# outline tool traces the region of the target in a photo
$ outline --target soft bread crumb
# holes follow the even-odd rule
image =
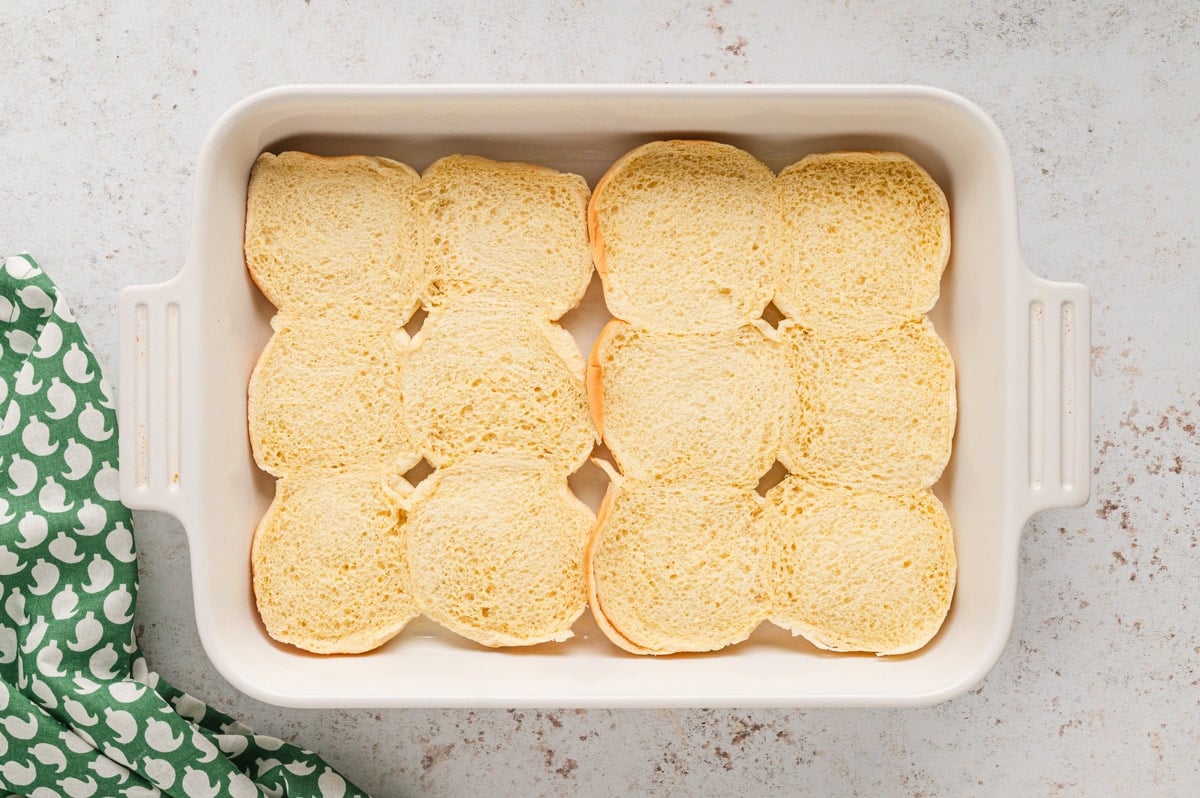
[[[640,146],[611,167],[591,201],[581,178],[538,167],[457,155],[437,162],[420,179],[405,165],[379,158],[263,154],[252,173],[247,209],[246,256],[251,275],[282,312],[249,388],[251,440],[259,464],[284,478],[253,542],[254,584],[264,622],[274,638],[322,653],[361,651],[383,644],[421,607],[432,619],[485,646],[522,645],[566,639],[588,596],[600,627],[618,646],[641,655],[714,650],[745,639],[766,616],[826,649],[896,654],[919,649],[937,632],[948,610],[955,579],[953,540],[944,510],[928,490],[948,459],[955,414],[953,363],[923,314],[935,303],[950,245],[946,198],[919,165],[896,153],[833,153],[805,158],[776,177],[748,153],[714,142],[672,141]],[[585,392],[582,360],[568,333],[550,322],[578,303],[590,276],[587,233],[614,320],[592,352]],[[595,523],[564,481],[590,451],[600,428],[621,467]],[[770,490],[766,510],[752,487],[777,454],[796,474]],[[422,453],[440,468],[413,492],[399,475]],[[431,313],[411,343],[400,330],[420,298]],[[790,319],[776,333],[757,321],[771,298]]]
[[[419,176],[410,166],[384,158],[360,156],[325,158],[298,152],[260,155],[252,170],[248,188],[244,247],[247,267],[266,297],[278,308],[293,310],[295,315],[369,316],[404,323],[415,308],[425,282],[416,255],[416,216],[411,203]]]
[[[863,651],[881,654],[902,654],[922,648],[936,633],[947,615],[955,585],[956,562],[950,522],[941,504],[928,489],[898,496],[821,486],[791,475],[769,492],[760,522],[770,543],[768,572],[774,598],[771,621],[804,637],[819,647],[837,651]]]
[[[755,592],[726,567],[742,546],[769,545],[770,557],[759,590],[773,602],[775,621],[825,648],[895,654],[917,649],[936,632],[947,612],[955,578],[953,542],[945,511],[928,490],[948,462],[955,421],[954,369],[948,351],[923,315],[934,305],[949,251],[949,216],[944,194],[912,159],[895,153],[833,153],[807,157],[775,178],[747,153],[711,142],[674,141],[646,144],[617,161],[597,187],[588,211],[593,253],[614,316],[590,356],[587,385],[595,423],[621,469],[601,511],[588,553],[590,601],[600,627],[616,645],[639,655],[714,649],[748,635],[756,622],[749,612],[735,634],[702,627],[719,615],[705,600]],[[722,515],[731,494],[755,483],[776,457],[797,474],[769,491],[769,510],[746,531]],[[751,356],[737,344],[757,324],[755,351],[765,354],[778,341],[785,358]],[[776,332],[759,319],[770,293],[786,318]],[[719,534],[732,529],[742,536],[725,547]]]
[[[809,156],[783,170],[775,181],[785,244],[785,264],[774,302],[784,313],[806,327],[821,332],[875,331],[927,313],[938,299],[941,276],[949,258],[950,230],[948,203],[940,188],[912,158],[896,153],[840,152]]]
[[[752,487],[772,465],[782,443],[795,427],[796,403],[794,383],[782,347],[752,324],[729,332],[689,335],[648,332],[614,320],[603,330],[591,354],[594,410],[602,422],[604,439],[625,476],[638,480],[665,483],[684,482]]]
[[[583,360],[567,332],[531,312],[530,307],[508,296],[482,293],[460,297],[431,313],[401,364],[401,380],[411,435],[421,453],[435,466],[449,465],[473,454],[517,450],[535,454],[565,475],[583,464],[596,442],[583,380]]]
[[[321,158],[301,153],[259,156],[248,187],[245,253],[250,274],[281,312],[249,385],[248,417],[252,447],[260,466],[278,476],[277,494],[255,537],[253,559],[255,594],[264,623],[273,638],[319,653],[359,652],[381,645],[417,613],[404,552],[409,508],[417,511],[419,531],[409,543],[424,565],[418,569],[427,615],[486,645],[520,645],[567,638],[585,603],[581,559],[593,515],[570,494],[565,478],[589,453],[595,441],[583,387],[584,362],[570,335],[549,321],[578,304],[592,273],[584,220],[588,189],[582,178],[536,167],[457,156],[437,162],[422,180],[406,165],[376,157]],[[482,581],[457,593],[426,580],[433,574],[457,579],[471,563],[482,563]],[[423,455],[443,467],[414,491],[401,475]],[[422,298],[433,311],[414,341],[401,329]],[[473,552],[448,564],[443,555],[455,545]],[[404,393],[411,394],[416,419],[405,412]],[[477,608],[492,620],[471,618]]]
[[[728,145],[704,141],[660,141],[647,144],[628,153],[609,169],[597,186],[588,209],[594,260],[604,283],[606,303],[614,316],[644,329],[674,332],[700,332],[735,329],[759,317],[774,293],[780,275],[780,261],[772,248],[777,240],[778,216],[774,211],[773,178],[769,169],[748,153]]]
[[[347,321],[335,326],[324,319],[295,318],[287,311],[274,318],[275,333],[266,346],[251,377],[248,390],[248,425],[253,452],[259,466],[277,477],[330,468],[339,469],[370,464],[401,473],[420,458],[403,420],[400,371],[401,350],[395,336],[371,323]]]
[[[612,641],[633,653],[650,654],[711,651],[745,640],[766,615],[766,598],[761,589],[761,570],[766,547],[762,528],[754,523],[762,502],[753,490],[714,486],[646,484],[626,479],[610,487],[588,550],[587,570],[593,615]]]
[[[487,646],[516,646],[564,640],[571,636],[570,628],[586,606],[582,562],[588,535],[594,520],[592,513],[568,489],[565,477],[534,456],[521,453],[476,454],[439,470],[419,486],[409,499],[410,519],[406,529],[408,566],[416,601],[427,616],[460,635]]]
[[[454,155],[438,160],[423,173],[416,195],[422,255],[429,278],[427,301],[434,305],[452,301],[454,296],[480,291],[507,292],[535,306],[543,317],[554,320],[578,305],[593,273],[584,214],[590,192],[583,177],[525,163],[498,162],[475,156]]]
[[[923,318],[869,334],[850,337],[823,336],[796,326],[785,326],[782,337],[793,370],[796,396],[801,408],[795,433],[784,442],[779,458],[791,471],[812,481],[890,493],[905,493],[930,486],[938,480],[950,457],[956,414],[955,377],[951,356],[929,321]]]
[[[376,470],[321,471],[279,480],[275,497],[254,536],[251,555],[254,592],[263,622],[270,637],[314,653],[356,653],[376,648],[397,634],[419,612],[408,589],[401,532],[404,520],[384,494]]]

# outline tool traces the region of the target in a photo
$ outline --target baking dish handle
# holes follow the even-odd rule
[[[181,350],[181,298],[187,295],[184,286],[185,271],[165,283],[127,287],[120,294],[118,323],[119,359],[118,420],[119,424],[120,492],[122,500],[130,509],[163,511],[181,518],[186,478],[181,465],[183,403],[188,380]]]
[[[1026,395],[1029,423],[1023,465],[1027,517],[1050,508],[1083,506],[1090,496],[1090,298],[1087,288],[1080,284],[1052,282],[1027,273],[1026,300],[1019,305],[1025,316],[1021,321],[1025,331],[1027,370]]]

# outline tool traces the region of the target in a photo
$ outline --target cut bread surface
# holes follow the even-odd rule
[[[943,192],[913,160],[898,153],[860,152],[811,155],[774,175],[748,153],[713,142],[665,141],[639,146],[612,166],[597,187],[588,210],[594,258],[612,315],[589,358],[588,391],[595,424],[621,470],[604,504],[589,549],[589,598],[600,627],[618,647],[640,654],[711,650],[745,638],[756,623],[749,612],[742,623],[722,628],[710,598],[727,608],[731,585],[747,600],[759,589],[777,622],[826,649],[898,654],[924,646],[943,621],[953,591],[955,562],[949,521],[928,488],[938,480],[949,459],[956,414],[954,367],[947,349],[924,315],[935,303],[949,251],[949,212]],[[767,511],[755,513],[750,532],[723,514],[730,498],[756,484],[777,457],[792,474],[767,493]],[[738,582],[727,568],[736,550],[759,551],[770,552],[758,589]],[[785,317],[774,331],[758,319],[770,298]],[[728,551],[719,541],[737,529]]]
[[[713,141],[653,141],[626,154],[610,168],[597,185],[588,209],[593,259],[604,284],[606,303],[614,316],[643,329],[673,332],[704,332],[735,329],[758,318],[772,297],[779,279],[780,261],[774,250],[779,217],[774,210],[773,177],[767,166],[740,149]]]
[[[718,486],[660,485],[621,480],[610,486],[589,546],[587,565],[591,605],[598,624],[614,643],[635,654],[660,654],[711,651],[745,640],[766,616],[767,608],[760,581],[765,547],[762,528],[754,523],[762,501],[753,490]]]
[[[571,627],[587,605],[582,560],[594,516],[568,489],[565,477],[537,458],[525,453],[492,453],[474,455],[435,472],[408,498],[409,521],[405,528],[407,560],[412,587],[418,605],[427,616],[460,635],[486,646],[517,646],[565,640],[572,636]]]
[[[686,335],[642,331],[624,322],[612,321],[603,330],[593,350],[589,366],[589,397],[603,438],[625,476],[638,480],[672,483],[685,481],[752,487],[773,464],[781,445],[795,427],[795,390],[782,346],[753,324],[728,332]]]
[[[813,481],[892,493],[909,492],[932,485],[938,480],[950,457],[956,415],[955,374],[950,354],[929,320],[923,318],[862,336],[832,337],[819,335],[798,326],[785,326],[782,333],[783,346],[793,370],[800,411],[798,427],[780,450],[780,460],[793,472]]]
[[[535,314],[517,300],[487,293],[464,296],[430,314],[402,361],[401,382],[406,400],[406,419],[417,447],[434,466],[449,465],[471,454],[515,450],[536,454],[566,475],[581,465],[597,442],[583,380],[583,359],[568,333]]]
[[[899,654],[925,646],[945,620],[956,578],[952,532],[945,511],[929,490],[949,460],[956,415],[954,363],[928,319],[948,257],[950,232],[946,197],[919,165],[900,153],[830,153],[808,156],[777,175],[747,152],[716,142],[674,140],[643,144],[612,165],[590,196],[583,178],[537,166],[456,155],[437,161],[422,174],[387,158],[262,154],[248,188],[245,248],[248,270],[280,314],[248,387],[248,421],[254,458],[281,481],[253,542],[254,588],[265,625],[273,638],[319,653],[358,652],[383,644],[418,612],[486,647],[564,641],[588,601],[601,630],[619,647],[639,655],[711,651],[745,640],[766,617],[824,649]],[[612,315],[585,364],[573,338],[553,321],[580,303],[595,261]],[[619,467],[597,518],[572,495],[566,481],[603,437]],[[762,499],[753,488],[777,457],[792,473]],[[437,469],[413,491],[401,475],[423,455]],[[786,318],[775,331],[759,319],[772,299]],[[402,327],[420,303],[429,313],[411,339]]]
[[[941,275],[949,258],[950,228],[948,203],[941,189],[913,159],[894,152],[836,152],[809,156],[783,170],[776,181],[785,249],[783,275],[773,301],[783,312],[807,328],[830,333],[872,331],[925,315],[939,297]]]
[[[956,559],[950,523],[941,503],[927,489],[897,496],[817,485],[792,475],[768,492],[760,522],[770,543],[769,580],[774,598],[770,620],[826,650],[872,652],[882,655],[907,653],[925,646],[941,627],[950,605],[956,578]]]
[[[384,493],[375,468],[341,471],[324,471],[281,479],[277,484],[275,497],[254,535],[251,556],[254,591],[261,617],[270,637],[314,653],[356,653],[376,648],[394,636],[419,612],[408,587],[401,532],[404,520]]]
[[[274,638],[317,653],[354,653],[381,645],[418,612],[410,576],[430,577],[448,546],[474,547],[476,560],[497,564],[471,597],[491,620],[471,619],[470,599],[422,581],[425,614],[486,645],[521,645],[564,638],[586,603],[581,562],[593,515],[570,494],[565,477],[584,460],[596,441],[586,400],[583,359],[569,334],[550,322],[579,303],[592,271],[586,233],[587,186],[581,178],[543,168],[458,155],[440,160],[421,177],[404,163],[360,156],[328,158],[292,152],[259,156],[247,191],[246,262],[252,277],[280,312],[272,322],[275,331],[249,380],[248,424],[253,452],[261,468],[282,479],[252,544],[255,594],[268,633]],[[423,456],[443,467],[422,484],[415,507],[419,532],[412,540],[402,532],[410,525],[406,472]],[[411,340],[403,327],[421,300],[431,312],[423,329]],[[409,543],[426,566],[412,571],[405,560]],[[463,577],[451,567],[442,577]]]
[[[425,281],[416,256],[416,215],[412,200],[420,176],[410,166],[384,158],[363,156],[323,157],[297,152],[260,155],[252,170],[248,188],[244,247],[247,269],[266,297],[279,309],[287,308],[306,315],[363,316],[395,320],[402,325],[417,305]]]
[[[552,321],[578,305],[593,273],[585,217],[590,190],[582,177],[526,163],[499,162],[475,156],[455,155],[438,160],[423,173],[416,195],[424,269],[429,276],[428,299],[433,304],[449,303],[458,295],[484,291],[509,293],[536,307],[541,314]]]
[[[402,473],[420,458],[403,419],[400,366],[403,345],[391,331],[362,321],[331,325],[325,319],[293,318],[290,312],[278,314],[272,322],[275,332],[264,350],[251,377],[248,390],[248,426],[253,452],[260,467],[277,477],[318,469],[341,469],[369,464]]]

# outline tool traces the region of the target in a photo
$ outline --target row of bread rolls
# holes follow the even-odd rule
[[[456,156],[440,160],[420,175],[400,162],[364,157],[323,158],[291,152],[259,157],[249,183],[245,251],[250,274],[277,308],[274,332],[250,380],[248,414],[252,449],[260,467],[279,478],[276,494],[255,535],[251,557],[255,595],[265,627],[273,638],[318,653],[365,651],[383,644],[420,613],[485,646],[520,645],[566,639],[587,602],[581,560],[594,515],[569,492],[566,480],[596,444],[583,382],[584,362],[571,337],[552,322],[581,299],[592,272],[583,215],[589,191],[581,178],[537,167]],[[437,469],[414,490],[403,475],[423,458]],[[410,338],[403,328],[419,305],[429,311],[425,324]]]
[[[592,273],[582,215],[590,192],[583,178],[536,166],[452,155],[425,170],[417,194],[421,254],[427,275],[428,319],[410,343],[401,371],[407,421],[422,454],[437,469],[408,498],[407,558],[412,588],[421,612],[449,629],[486,646],[514,646],[566,640],[586,604],[580,563],[594,516],[568,489],[567,476],[582,465],[596,443],[583,384],[584,362],[571,336],[553,321],[580,302]]]
[[[255,597],[264,626],[273,638],[318,653],[356,652],[374,649],[395,635],[419,612],[406,573],[402,515],[383,489],[386,476],[404,473],[421,458],[399,411],[402,349],[393,333],[408,320],[420,300],[412,269],[416,220],[410,209],[420,176],[408,166],[378,157],[325,159],[299,153],[263,154],[254,166],[248,191],[245,254],[250,275],[279,312],[272,320],[273,333],[251,377],[248,393],[248,424],[253,453],[260,467],[278,478],[275,495],[253,538],[251,557]]]
[[[920,648],[938,631],[949,606],[955,578],[954,543],[945,510],[929,490],[948,462],[955,418],[954,369],[948,352],[924,315],[935,303],[949,250],[949,213],[942,191],[914,161],[895,153],[838,153],[810,156],[776,174],[744,150],[709,141],[666,141],[647,144],[621,158],[599,182],[588,209],[594,259],[614,316],[592,352],[589,376],[593,413],[618,466],[589,547],[587,566],[592,612],[613,643],[638,654],[713,650],[745,639],[767,618],[825,649],[896,654]],[[778,457],[790,475],[761,497],[754,488]],[[771,301],[787,318],[774,330],[761,319]]]

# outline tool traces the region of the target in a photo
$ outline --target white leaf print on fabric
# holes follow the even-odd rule
[[[18,646],[16,630],[9,627],[2,627],[0,630],[0,665],[9,664],[16,661]]]
[[[75,685],[76,692],[81,695],[87,695],[100,689],[101,685],[85,677],[80,674],[76,674],[72,680]]]
[[[57,482],[53,476],[47,476],[38,496],[38,501],[42,510],[47,513],[56,513],[67,512],[75,505],[74,501],[67,501],[66,491],[65,487]]]
[[[39,615],[30,627],[25,641],[21,647],[22,653],[28,654],[36,650],[41,643],[49,628],[44,616]]]
[[[104,711],[105,717],[105,724],[116,733],[116,742],[123,744],[127,744],[133,741],[137,735],[137,723],[132,714],[124,710],[114,710],[107,707]]]
[[[3,420],[0,424],[0,437],[9,435],[19,426],[21,410],[19,405],[15,399],[9,402],[8,408]]]
[[[108,686],[108,690],[113,699],[122,704],[127,704],[135,702],[141,698],[145,692],[147,686],[134,682],[122,681],[113,683]]]
[[[36,465],[31,461],[22,457],[18,454],[14,454],[8,468],[8,475],[14,484],[9,493],[15,497],[23,496],[31,492],[38,483],[38,471]]]
[[[108,681],[116,677],[114,666],[119,658],[112,644],[108,643],[102,648],[93,653],[89,661],[89,670],[94,678],[103,681]]]
[[[81,726],[86,727],[95,726],[98,722],[98,718],[94,715],[88,712],[87,708],[82,704],[70,698],[63,698],[63,705],[77,729]]]
[[[51,678],[57,678],[67,675],[61,668],[62,652],[58,646],[58,640],[51,640],[48,645],[37,652],[36,663],[38,671],[44,676]]]
[[[67,764],[66,757],[63,751],[59,748],[48,743],[39,743],[30,749],[31,753],[40,764],[53,768],[56,774],[60,774],[66,770]]]
[[[49,528],[47,520],[43,515],[27,510],[19,523],[18,528],[22,539],[16,545],[22,549],[28,549],[40,545],[47,537]]]
[[[67,648],[74,652],[90,651],[103,639],[104,627],[96,618],[94,612],[88,611],[82,619],[78,621],[75,627],[75,640],[67,642]]]
[[[21,304],[30,310],[37,311],[42,318],[48,317],[53,312],[54,300],[40,287],[36,285],[28,285],[16,292]]]
[[[27,355],[32,352],[36,345],[36,339],[29,334],[21,330],[9,330],[5,337],[7,341],[9,349],[18,354]]]
[[[345,780],[338,774],[327,767],[319,778],[318,783],[321,798],[344,798],[347,786]]]
[[[3,727],[6,734],[13,739],[27,740],[31,739],[37,734],[38,728],[37,717],[30,713],[24,718],[15,715],[4,718],[0,723]]]
[[[146,729],[144,733],[144,738],[148,746],[157,752],[166,753],[176,750],[183,744],[184,738],[182,733],[174,734],[171,724],[151,718],[146,720]]]
[[[90,537],[98,534],[107,527],[107,512],[103,505],[93,503],[90,499],[85,499],[83,505],[77,512],[77,518],[82,526],[72,529],[78,536]]]
[[[16,393],[22,396],[30,396],[39,392],[43,384],[42,380],[37,378],[34,364],[30,361],[26,361],[16,374],[16,380],[15,387]]]
[[[229,795],[233,798],[256,798],[258,792],[253,783],[246,775],[240,773],[230,778]]]
[[[104,462],[94,478],[93,485],[96,492],[101,498],[111,502],[119,501],[119,471],[111,466],[108,462]]]
[[[238,757],[246,750],[248,743],[247,739],[243,736],[239,735],[218,735],[216,739],[217,744],[223,753],[232,758]]]
[[[56,565],[40,558],[36,561],[31,573],[35,581],[34,585],[29,588],[29,592],[36,596],[41,596],[50,593],[58,584],[60,572]]]
[[[36,276],[41,273],[32,259],[27,256],[21,255],[13,255],[5,258],[5,271],[12,277],[19,280],[29,279]]]
[[[54,597],[52,601],[52,611],[53,617],[57,620],[67,620],[73,618],[77,613],[79,600],[78,596],[74,591],[74,587],[70,584],[66,584]]]
[[[43,359],[54,357],[60,351],[63,341],[62,329],[53,321],[49,321],[43,327],[35,349],[31,354],[34,358]]]
[[[27,759],[24,763],[9,761],[0,766],[0,775],[9,785],[20,787],[32,784],[38,773],[33,761]]]
[[[5,576],[14,575],[23,571],[27,567],[27,563],[23,561],[17,553],[10,551],[6,545],[0,545],[0,576]]]
[[[63,359],[64,372],[72,381],[78,384],[89,384],[94,378],[94,374],[91,369],[87,356],[76,343],[72,343],[67,353]]]
[[[49,552],[60,562],[66,564],[74,564],[80,562],[85,556],[78,551],[75,538],[67,536],[67,532],[59,531],[56,535],[54,540],[49,544]]]
[[[106,538],[106,548],[112,556],[122,563],[133,563],[137,556],[134,550],[132,535],[122,522],[117,522]]]
[[[0,296],[0,321],[11,323],[18,321],[20,317],[20,309],[21,305],[10,300],[8,297]]]
[[[99,442],[104,441],[112,436],[113,430],[107,423],[103,413],[95,408],[91,402],[86,402],[84,411],[79,414],[77,421],[81,433],[90,440]]]
[[[69,470],[60,474],[65,480],[74,481],[82,479],[90,473],[92,467],[93,457],[91,450],[85,445],[78,442],[73,438],[69,438],[64,453],[64,460]]]
[[[28,617],[25,612],[25,600],[19,589],[14,587],[4,605],[5,611],[11,619],[19,626],[25,626],[28,622]],[[4,709],[1,705],[0,709]]]
[[[133,596],[123,584],[106,597],[103,605],[105,617],[114,624],[124,624],[132,618],[132,604]]]
[[[94,778],[88,776],[85,781],[77,778],[66,778],[57,783],[70,798],[89,798],[96,794],[98,785]]]
[[[51,440],[50,428],[34,414],[30,418],[22,432],[22,443],[31,453],[40,457],[49,456],[58,450],[60,442]]]
[[[64,419],[74,411],[76,403],[76,397],[74,391],[57,377],[53,377],[51,386],[47,391],[47,398],[52,407],[51,411],[46,413],[47,417],[53,420]]]
[[[93,554],[93,559],[87,568],[88,581],[81,586],[85,593],[95,593],[105,589],[112,582],[114,573],[112,564],[102,558],[100,554]]]
[[[58,698],[48,684],[43,681],[36,676],[31,675],[29,679],[29,690],[40,705],[45,708],[52,710],[58,708]]]
[[[208,777],[204,772],[185,766],[185,775],[182,781],[182,787],[187,798],[215,798],[220,792],[219,786],[210,782]]]

